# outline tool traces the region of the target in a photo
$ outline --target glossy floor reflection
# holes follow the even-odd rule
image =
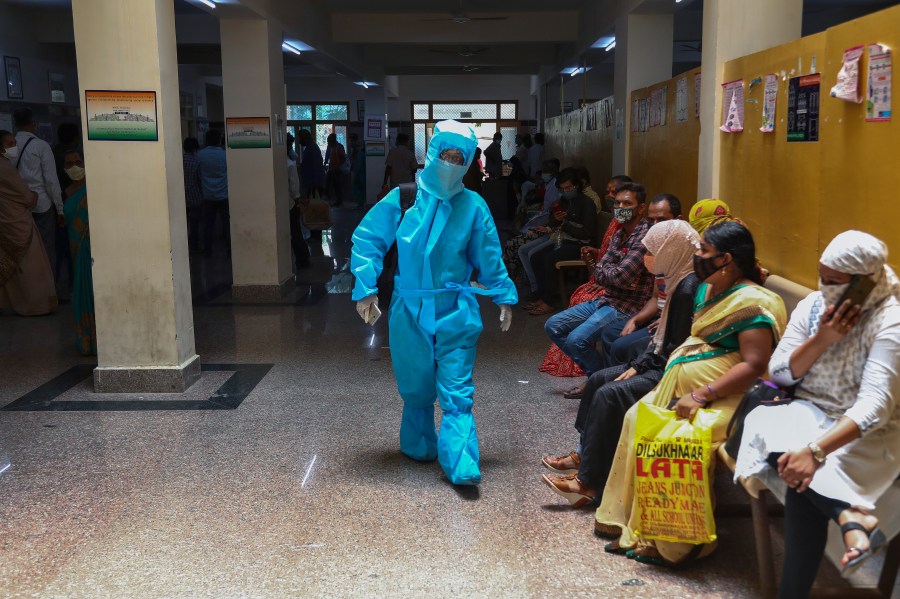
[[[549,378],[536,370],[546,348],[541,320],[516,309],[511,332],[500,334],[497,308],[483,303],[484,326],[476,372],[476,410],[483,463],[483,483],[477,492],[458,492],[445,480],[438,465],[415,463],[400,454],[396,445],[400,410],[382,327],[375,330],[359,321],[347,294],[332,292],[346,287],[342,272],[323,252],[312,269],[300,272],[298,296],[277,305],[240,305],[228,299],[227,289],[211,293],[222,282],[224,258],[202,257],[210,287],[194,287],[209,296],[195,306],[196,342],[203,364],[273,364],[234,410],[0,411],[0,597],[554,597],[755,597],[756,576],[750,519],[719,519],[720,548],[714,556],[683,571],[662,570],[603,553],[603,542],[592,535],[592,512],[566,508],[540,481],[542,453],[571,450],[576,402],[560,397],[573,381]],[[29,319],[0,315],[0,407],[7,406],[77,365],[90,363],[75,353],[68,309],[52,317]],[[178,400],[178,396],[96,395],[84,380],[71,386],[54,402]],[[231,375],[212,369],[183,398],[195,402],[214,395]],[[722,503],[740,502],[727,480],[716,482]],[[875,584],[871,567],[854,579],[861,584]],[[822,580],[839,580],[833,567],[826,565]]]

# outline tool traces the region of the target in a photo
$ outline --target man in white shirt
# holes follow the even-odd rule
[[[387,189],[391,189],[403,183],[413,182],[415,179],[415,174],[418,169],[418,164],[414,154],[408,147],[409,136],[405,133],[397,134],[396,147],[390,150],[385,161],[385,171],[383,183],[383,187],[387,187],[390,179],[390,185]]]
[[[291,156],[294,151],[294,142],[293,137],[289,135],[287,144],[288,156],[287,160],[288,182],[288,188],[290,203],[290,213],[289,217],[291,242],[296,268],[307,268],[310,264],[310,252],[303,234],[302,220],[301,187],[296,163]]]
[[[17,131],[16,142],[19,149],[19,157],[14,164],[30,190],[38,194],[38,202],[31,212],[36,224],[52,267],[54,278],[56,278],[56,227],[65,226],[61,188],[58,179],[54,154],[49,144],[35,135],[37,124],[32,110],[27,107],[14,111],[14,123]]]

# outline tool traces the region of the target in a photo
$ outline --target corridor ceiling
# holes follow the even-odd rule
[[[585,63],[602,74],[612,74],[613,54],[600,47],[613,37],[617,18],[632,13],[675,14],[673,65],[674,72],[699,64],[703,0],[493,0],[221,0],[282,22],[287,38],[299,40],[338,63],[335,70],[352,71],[346,75],[377,82],[390,75],[503,74],[537,74],[544,81],[556,78],[561,69]],[[897,0],[804,0],[804,35],[894,4]],[[177,0],[197,5],[199,0]],[[211,12],[223,12],[222,6]]]
[[[613,38],[616,19],[632,12],[674,14],[673,73],[700,64],[703,0],[466,0],[212,0],[217,6],[211,9],[201,0],[174,0],[180,63],[202,65],[214,70],[220,62],[217,18],[268,18],[280,24],[286,41],[305,49],[300,56],[285,52],[285,68],[295,76],[335,76],[381,83],[391,75],[518,74],[539,76],[541,83],[557,79],[561,69],[587,64],[598,75],[612,76],[615,50],[608,52],[601,48]],[[898,0],[804,0],[804,36],[898,3]],[[36,18],[48,11],[70,10],[71,0],[0,0],[32,9]],[[47,43],[71,43],[71,39],[53,39],[48,35]]]

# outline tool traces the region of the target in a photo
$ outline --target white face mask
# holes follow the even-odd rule
[[[826,306],[835,306],[848,287],[849,283],[844,284],[828,285],[824,284],[820,279],[819,284],[819,289],[822,294]]]
[[[85,168],[75,165],[65,169],[65,173],[74,181],[79,181],[84,179],[85,175]]]
[[[18,146],[11,146],[13,147],[6,148],[4,152],[4,156],[11,161],[16,160],[19,155],[19,150]]]

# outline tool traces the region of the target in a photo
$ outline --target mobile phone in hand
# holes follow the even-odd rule
[[[871,277],[864,275],[854,275],[851,280],[847,288],[837,303],[836,308],[840,307],[846,300],[850,300],[851,306],[862,305],[874,288],[876,284]]]

